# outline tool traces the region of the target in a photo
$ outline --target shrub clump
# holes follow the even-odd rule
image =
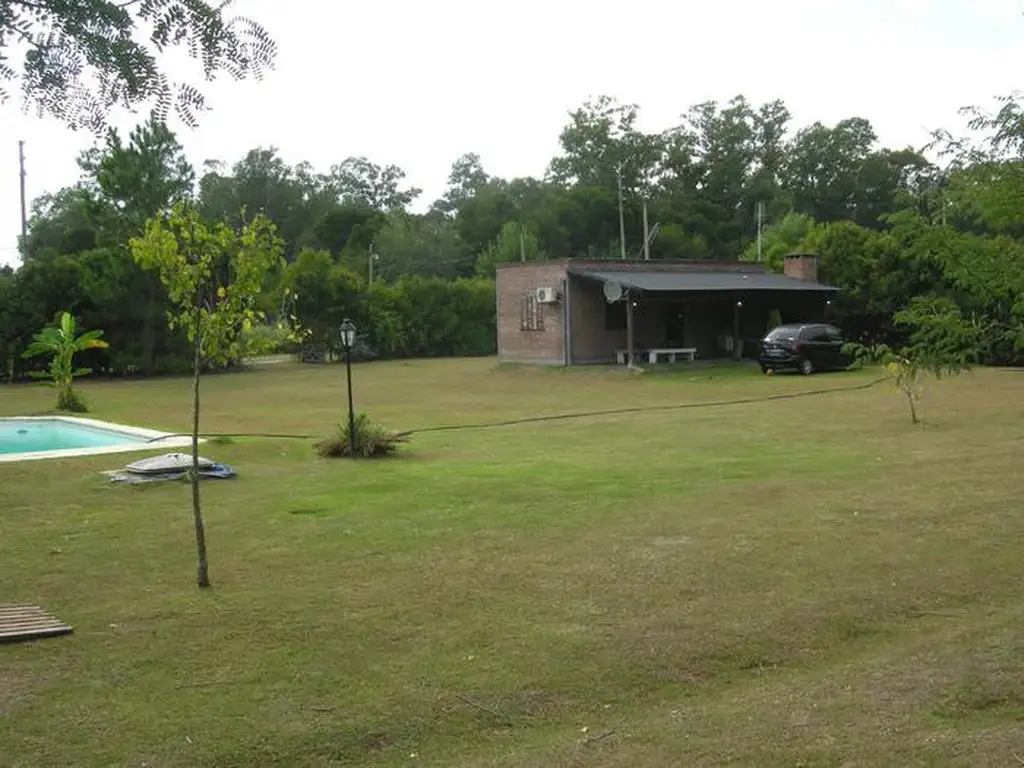
[[[367,458],[391,455],[396,452],[400,444],[408,442],[410,434],[395,432],[371,421],[365,413],[360,413],[354,418],[355,456]],[[315,447],[321,457],[342,457],[351,456],[351,445],[349,425],[346,421],[338,427],[337,433],[317,443]]]

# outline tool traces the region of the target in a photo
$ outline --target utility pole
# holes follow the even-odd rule
[[[763,203],[759,200],[756,205],[756,222],[757,230],[756,253],[757,254],[756,258],[758,262],[762,262],[762,231],[763,209]]]
[[[373,242],[369,245],[368,262],[368,284],[372,284],[374,279],[374,263],[379,257],[375,251]]]
[[[22,249],[26,248],[27,234],[27,218],[25,172],[24,141],[20,139],[18,143],[19,151],[20,185],[21,228],[22,232]]]
[[[642,204],[643,235],[644,239],[643,255],[644,260],[650,260],[650,251],[649,247],[650,243],[650,237],[648,225],[648,215],[647,202],[645,197]]]
[[[521,226],[519,228],[519,238],[520,250],[521,262],[526,263],[525,240],[523,230]]]
[[[624,221],[623,197],[622,184],[622,167],[620,162],[616,169],[617,178],[618,198],[619,227],[620,231],[620,245],[621,259],[626,260],[625,230]]]

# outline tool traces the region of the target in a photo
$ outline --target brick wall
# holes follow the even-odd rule
[[[789,277],[805,281],[814,282],[818,282],[818,261],[817,256],[805,254],[786,256],[784,260],[784,274]]]
[[[626,334],[624,330],[611,331],[606,329],[606,300],[603,293],[603,286],[598,282],[571,276],[569,283],[570,289],[570,311],[571,331],[570,340],[573,363],[593,363],[614,361],[614,349],[626,347]]]
[[[537,304],[536,309],[543,322],[543,330],[522,330],[521,325],[523,299],[533,295],[538,287],[551,287],[563,294],[565,289],[566,265],[563,261],[504,265],[497,269],[496,279],[497,325],[497,345],[499,362],[539,363],[560,365],[564,363],[564,324],[565,296],[556,304]]]

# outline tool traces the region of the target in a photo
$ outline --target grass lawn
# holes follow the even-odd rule
[[[890,386],[720,407],[655,411],[416,435],[401,459],[377,462],[317,459],[308,440],[250,439],[203,447],[203,455],[235,465],[239,478],[203,483],[213,591],[196,589],[188,484],[114,488],[98,474],[140,454],[0,465],[0,602],[35,602],[76,627],[72,636],[0,647],[0,766],[316,766],[339,765],[581,766],[778,765],[1015,765],[1024,760],[1024,372],[984,370],[928,386],[921,427],[912,427],[905,404]],[[357,406],[394,429],[407,429],[590,410],[743,398],[865,383],[872,373],[768,377],[726,368],[633,377],[613,370],[498,368],[491,360],[369,363],[354,368]],[[204,379],[204,431],[322,434],[344,416],[343,368],[286,364]],[[190,382],[170,379],[127,383],[91,381],[82,386],[97,418],[168,430],[188,429]],[[0,387],[0,416],[47,410],[54,392],[40,387]]]

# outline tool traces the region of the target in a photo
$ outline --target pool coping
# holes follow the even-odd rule
[[[191,446],[191,436],[176,436],[172,433],[80,417],[55,415],[51,416],[22,416],[0,417],[0,424],[7,421],[59,421],[154,441],[143,443],[128,443],[82,448],[56,449],[55,450],[0,454],[0,463],[48,459],[84,457],[99,455]],[[206,442],[201,437],[199,443]]]

